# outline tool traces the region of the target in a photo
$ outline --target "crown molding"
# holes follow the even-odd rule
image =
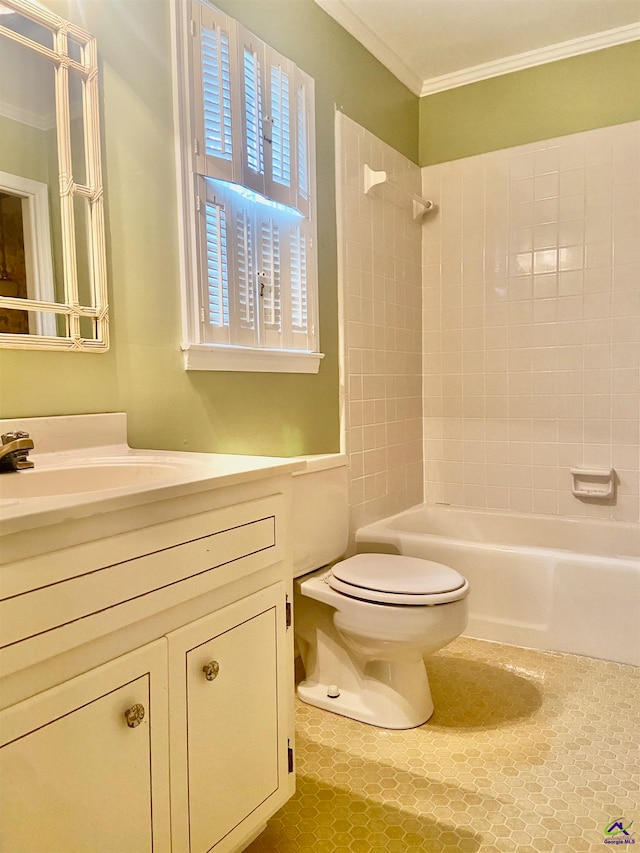
[[[415,94],[421,97],[498,76],[634,41],[640,40],[640,22],[574,39],[478,65],[433,78],[423,79],[406,64],[404,60],[381,39],[341,0],[315,0],[316,4],[354,37],[371,53],[401,82]]]
[[[45,115],[28,110],[6,101],[0,101],[0,116],[32,127],[38,130],[47,131],[54,129],[56,126],[56,116],[55,111]]]
[[[637,23],[597,33],[504,58],[500,60],[482,64],[441,76],[425,80],[421,88],[420,95],[424,96],[451,89],[494,77],[572,57],[634,41],[640,40],[640,23]]]
[[[340,0],[315,0],[316,4],[357,40],[402,83],[416,95],[420,95],[425,81],[405,63],[403,59],[383,42],[369,27]]]

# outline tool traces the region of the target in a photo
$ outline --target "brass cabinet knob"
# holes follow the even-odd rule
[[[140,725],[144,719],[145,715],[145,710],[143,705],[137,703],[126,710],[124,715],[128,727],[134,728]]]
[[[204,672],[205,676],[208,681],[213,681],[218,676],[220,667],[218,661],[211,661],[203,666],[202,671]]]

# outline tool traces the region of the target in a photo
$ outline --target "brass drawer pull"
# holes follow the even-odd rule
[[[202,671],[204,672],[205,676],[208,681],[213,681],[218,676],[220,667],[218,661],[211,661],[203,666]]]
[[[145,710],[142,704],[134,704],[131,708],[127,709],[124,714],[128,728],[134,728],[140,725],[144,719],[145,715]]]

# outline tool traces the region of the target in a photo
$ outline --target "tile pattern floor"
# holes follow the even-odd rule
[[[430,658],[428,669],[436,711],[428,723],[408,731],[384,731],[297,702],[297,793],[268,823],[266,830],[246,849],[250,852],[312,853],[446,853],[475,851],[571,853],[612,849],[611,842],[626,840],[626,836],[605,836],[605,828],[618,817],[633,822],[628,838],[640,846],[640,782],[638,744],[640,740],[640,671],[634,667],[571,655],[531,650],[462,638]]]

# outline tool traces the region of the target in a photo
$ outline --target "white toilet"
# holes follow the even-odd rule
[[[323,469],[317,466],[295,476],[293,524],[294,550],[294,627],[307,678],[298,685],[298,697],[309,704],[382,728],[403,729],[422,725],[434,711],[423,657],[447,645],[463,632],[467,623],[468,581],[456,571],[441,564],[417,558],[389,554],[365,553],[326,566],[344,553],[347,543],[347,500],[346,469],[342,467]],[[324,568],[308,572],[321,564]]]

